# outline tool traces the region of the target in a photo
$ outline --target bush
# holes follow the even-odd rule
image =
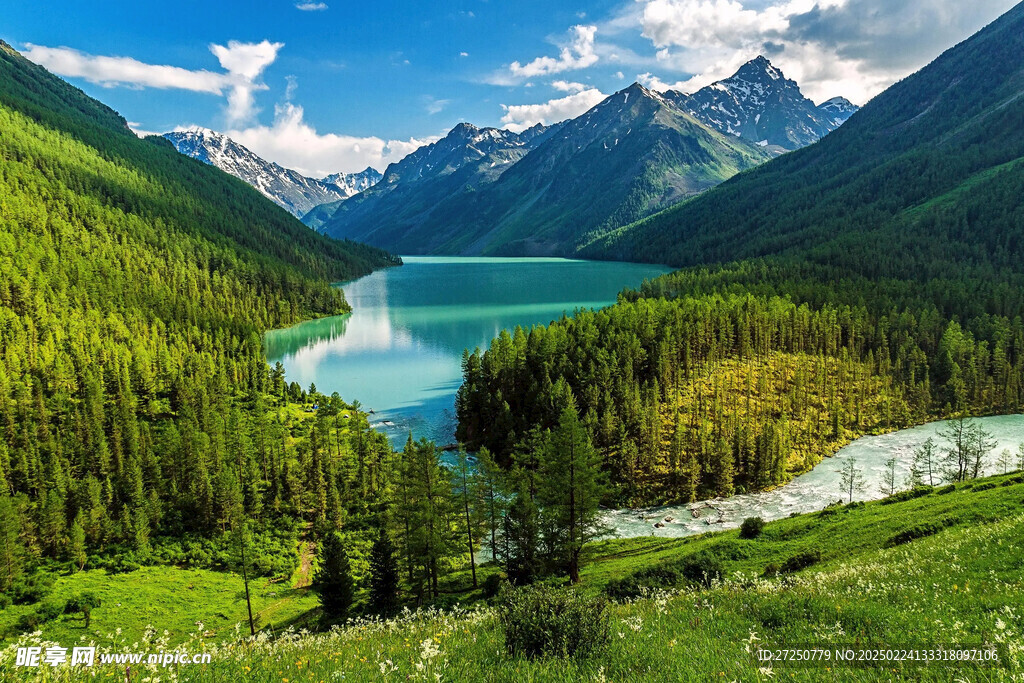
[[[974,492],[978,492],[992,489],[997,486],[997,482],[988,482],[976,485],[975,485],[973,489]]]
[[[489,574],[484,580],[482,586],[482,590],[485,598],[490,599],[497,596],[503,584],[508,582],[504,574],[498,573],[493,574]]]
[[[605,588],[606,594],[611,598],[617,600],[628,600],[640,597],[647,591],[672,588],[680,583],[682,578],[678,569],[669,565],[660,565],[641,569],[626,577],[610,581]]]
[[[0,610],[3,610],[12,605],[13,603],[11,596],[5,593],[0,593]]]
[[[945,495],[956,491],[956,487],[953,483],[940,488],[936,490],[936,495]]]
[[[783,564],[781,568],[781,572],[786,573],[796,572],[815,564],[821,560],[821,553],[817,550],[810,550],[801,552],[787,559]]]
[[[724,569],[718,557],[708,552],[701,552],[683,559],[679,564],[680,573],[685,578],[695,583],[709,587],[714,580],[720,580],[724,575]]]
[[[896,493],[882,500],[882,504],[889,504],[906,501],[927,495],[935,491],[934,487],[926,485],[921,485],[908,490]]]
[[[749,517],[742,522],[739,537],[745,539],[755,539],[762,533],[765,523],[763,519],[759,517]]]
[[[927,522],[906,529],[894,535],[887,541],[886,546],[891,547],[904,544],[917,539],[932,535],[942,530],[943,526],[942,524]]]
[[[776,577],[782,573],[782,565],[778,563],[770,563],[764,567],[763,577]]]
[[[38,571],[30,575],[21,578],[12,586],[11,595],[14,604],[29,604],[43,601],[52,591],[52,587],[55,581],[55,576],[43,571]]]
[[[509,655],[533,658],[545,656],[582,658],[595,654],[607,646],[611,636],[609,611],[604,598],[587,598],[573,589],[559,589],[542,586],[516,588],[506,585],[502,589],[498,599],[499,619],[504,631],[506,651]]]

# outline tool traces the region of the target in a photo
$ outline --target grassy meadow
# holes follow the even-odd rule
[[[255,604],[267,624],[294,625],[284,632],[264,630],[254,641],[238,635],[231,622],[245,619],[240,582],[230,575],[152,567],[109,578],[89,571],[62,579],[57,590],[101,590],[104,604],[93,612],[93,628],[85,632],[78,617],[62,617],[40,633],[11,642],[0,655],[0,679],[62,681],[126,677],[123,667],[21,669],[14,667],[16,645],[32,641],[91,641],[111,651],[156,651],[178,647],[185,652],[211,652],[212,664],[135,670],[130,680],[231,681],[377,681],[382,680],[517,681],[879,681],[1024,681],[1024,476],[1016,473],[932,491],[919,497],[840,506],[767,524],[756,539],[742,539],[736,530],[681,539],[629,539],[596,544],[588,557],[581,590],[596,594],[609,582],[646,567],[667,566],[699,553],[715,555],[726,575],[708,588],[689,584],[653,586],[644,598],[610,605],[611,640],[604,652],[584,660],[553,658],[533,660],[505,655],[503,633],[494,610],[482,601],[451,609],[410,612],[390,620],[361,620],[325,633],[308,633],[302,626],[312,622],[315,598],[299,589],[270,585],[257,586]],[[760,666],[747,650],[756,643],[893,645],[996,644],[1003,659],[1002,666],[925,666],[901,664],[885,668]],[[803,570],[765,578],[764,567],[815,551],[819,557]],[[459,576],[449,581],[454,602]],[[467,604],[480,592],[461,593]],[[145,626],[153,626],[146,643]]]

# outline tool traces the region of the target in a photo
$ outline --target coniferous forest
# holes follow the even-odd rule
[[[0,589],[22,586],[39,560],[122,568],[152,559],[195,566],[230,566],[223,535],[245,516],[266,546],[258,560],[265,574],[290,564],[289,547],[303,524],[340,516],[332,471],[325,477],[323,457],[330,450],[341,467],[352,460],[342,485],[364,490],[375,488],[375,464],[391,452],[385,439],[368,428],[365,418],[338,399],[308,394],[266,364],[261,344],[263,330],[349,309],[332,282],[352,278],[393,263],[393,257],[374,249],[319,237],[238,180],[180,155],[161,138],[138,139],[115,113],[1,45],[0,50],[0,394],[0,533],[5,538]],[[311,422],[302,409],[308,398],[328,407]]]

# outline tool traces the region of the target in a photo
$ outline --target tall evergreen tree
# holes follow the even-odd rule
[[[380,616],[391,616],[398,608],[400,579],[394,548],[385,526],[382,525],[371,548],[369,560],[369,609]]]
[[[584,427],[581,423],[571,394],[563,407],[557,428],[549,434],[540,459],[541,485],[538,498],[545,517],[551,522],[557,534],[554,544],[556,559],[573,583],[579,583],[580,557],[584,546],[604,532],[599,520],[599,504],[605,493],[600,456],[594,448]]]
[[[354,585],[349,558],[346,552],[342,538],[337,532],[331,532],[322,539],[319,555],[319,566],[315,574],[312,586],[317,593],[325,617],[332,622],[343,621],[348,615],[354,599]]]

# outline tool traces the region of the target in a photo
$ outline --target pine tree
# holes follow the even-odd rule
[[[354,598],[354,585],[348,556],[345,550],[343,540],[337,532],[331,532],[323,538],[319,556],[319,565],[312,584],[317,593],[326,619],[332,622],[342,621],[347,617]]]
[[[390,616],[397,611],[399,595],[399,572],[395,558],[394,547],[384,526],[381,526],[377,537],[372,546],[369,559],[369,607],[372,612],[382,616]]]
[[[24,550],[20,538],[20,533],[22,522],[15,500],[7,495],[0,495],[0,590],[6,591],[10,589],[22,574],[23,566]]]
[[[885,468],[882,477],[882,481],[879,486],[879,491],[885,496],[890,496],[894,495],[897,480],[896,471],[898,460],[894,457],[890,457],[885,463]]]
[[[530,584],[540,576],[542,568],[538,553],[540,541],[539,511],[524,484],[513,498],[503,522],[502,539],[506,572],[510,582],[516,585]]]
[[[86,543],[85,531],[82,525],[82,513],[80,512],[75,519],[69,533],[69,541],[68,552],[69,560],[81,571],[87,562]]]
[[[557,428],[550,434],[542,451],[539,502],[546,519],[550,521],[557,535],[554,541],[555,560],[561,565],[572,583],[579,583],[580,557],[585,545],[602,534],[604,530],[599,523],[599,505],[605,490],[601,469],[601,460],[580,420],[571,394],[562,410]]]

